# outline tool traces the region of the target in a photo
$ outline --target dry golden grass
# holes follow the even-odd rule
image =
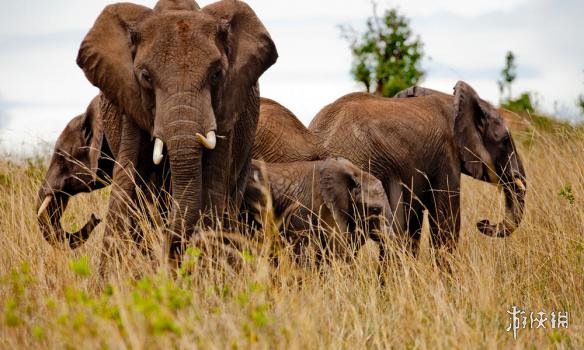
[[[198,249],[189,249],[184,267],[176,277],[157,267],[161,263],[160,228],[147,229],[156,253],[149,259],[131,250],[119,264],[107,286],[103,287],[96,275],[104,223],[100,225],[88,243],[74,252],[51,247],[43,239],[36,225],[34,198],[42,173],[34,164],[15,165],[5,160],[0,163],[0,230],[3,240],[0,246],[0,348],[33,348],[366,348],[470,349],[481,348],[584,348],[584,136],[575,132],[562,135],[539,135],[518,137],[529,178],[527,211],[521,228],[509,239],[490,239],[479,234],[473,225],[483,217],[496,218],[503,213],[501,197],[491,186],[467,179],[463,182],[462,232],[451,275],[436,269],[426,236],[421,255],[417,260],[398,254],[400,263],[383,266],[383,285],[379,280],[375,244],[368,244],[353,264],[336,262],[320,271],[296,267],[282,250],[277,268],[270,263],[268,249],[239,252],[241,267],[236,269],[214,255]],[[520,329],[517,341],[506,329],[509,323],[508,311],[513,306],[536,312],[569,311],[569,329],[561,329]],[[95,210],[104,218],[107,204],[107,190],[89,195],[82,195],[72,201],[64,221],[66,228],[82,222]]]

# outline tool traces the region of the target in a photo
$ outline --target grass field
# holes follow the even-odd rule
[[[33,200],[45,170],[36,162],[10,162],[7,158],[0,162],[0,347],[6,349],[29,348],[125,348],[144,349],[167,348],[396,348],[441,349],[584,348],[584,134],[576,131],[565,131],[552,134],[534,132],[516,137],[527,170],[529,187],[526,215],[520,228],[509,238],[503,240],[484,237],[476,231],[475,222],[486,217],[496,219],[503,214],[502,196],[492,186],[465,178],[463,182],[462,231],[451,275],[436,268],[425,233],[421,256],[416,260],[398,253],[399,263],[382,266],[384,285],[380,283],[375,244],[369,243],[353,264],[335,262],[320,271],[296,267],[282,251],[277,268],[270,262],[267,247],[240,253],[241,265],[236,269],[213,255],[194,248],[188,251],[185,267],[174,277],[161,267],[160,228],[147,229],[155,252],[153,259],[131,251],[119,262],[115,275],[107,284],[100,283],[97,273],[103,222],[85,246],[75,251],[56,249],[43,240],[37,226]],[[569,328],[553,329],[548,321],[545,329],[528,329],[519,329],[517,340],[507,331],[512,305],[529,312],[569,312]],[[79,196],[72,201],[63,221],[66,228],[72,228],[88,219],[91,212],[106,213],[107,190]]]

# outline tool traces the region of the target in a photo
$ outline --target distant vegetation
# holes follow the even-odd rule
[[[373,16],[367,19],[365,32],[359,34],[353,27],[347,26],[341,27],[343,37],[348,41],[353,55],[353,67],[351,72],[355,80],[364,85],[367,91],[382,96],[391,97],[400,91],[418,83],[425,73],[420,66],[423,55],[421,38],[414,36],[409,26],[409,20],[395,9],[386,10],[383,16],[379,17],[376,10],[377,6],[373,2]]]
[[[500,93],[500,103],[502,107],[516,113],[520,116],[536,129],[549,132],[566,130],[571,129],[580,129],[584,128],[582,123],[576,124],[572,124],[566,121],[563,121],[553,116],[548,115],[539,109],[532,93],[526,92],[520,93],[518,97],[513,98],[512,85],[517,77],[517,68],[516,57],[512,51],[508,51],[505,57],[505,65],[501,72],[501,77],[498,82]],[[578,103],[582,106],[582,110],[584,114],[584,96],[580,96]]]

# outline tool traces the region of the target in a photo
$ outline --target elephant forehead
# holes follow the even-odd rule
[[[382,199],[385,195],[385,191],[381,183],[381,181],[371,175],[365,176],[363,190],[364,188],[363,194],[369,196],[369,197],[378,198]]]
[[[142,41],[155,43],[162,46],[173,46],[205,49],[205,46],[213,46],[218,29],[218,23],[214,18],[200,11],[170,11],[147,19],[138,30],[141,36]]]

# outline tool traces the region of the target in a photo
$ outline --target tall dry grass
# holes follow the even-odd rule
[[[382,284],[379,278],[375,244],[369,242],[353,264],[334,262],[320,270],[295,266],[284,249],[279,251],[277,267],[271,261],[269,240],[257,242],[258,249],[230,250],[240,260],[237,269],[220,255],[197,248],[189,249],[182,269],[174,276],[162,268],[161,228],[152,226],[145,220],[140,224],[148,233],[154,252],[149,258],[130,247],[106,285],[101,284],[96,274],[104,224],[100,225],[87,244],[74,252],[50,247],[38,232],[33,201],[44,170],[36,164],[16,164],[6,160],[0,162],[0,277],[0,347],[8,349],[27,348],[364,348],[473,349],[478,348],[584,348],[584,136],[577,132],[565,132],[555,135],[543,134],[521,135],[517,138],[528,174],[529,186],[526,215],[520,229],[508,239],[492,239],[479,235],[474,222],[486,217],[499,219],[503,212],[502,197],[489,185],[464,178],[462,198],[462,231],[451,275],[436,268],[425,231],[421,256],[416,260],[398,253],[399,264],[383,265]],[[520,329],[517,340],[506,330],[512,305],[527,311],[569,312],[569,329],[530,329]],[[71,202],[63,222],[70,229],[87,219],[92,211],[106,216],[107,190],[89,195],[80,195]]]

